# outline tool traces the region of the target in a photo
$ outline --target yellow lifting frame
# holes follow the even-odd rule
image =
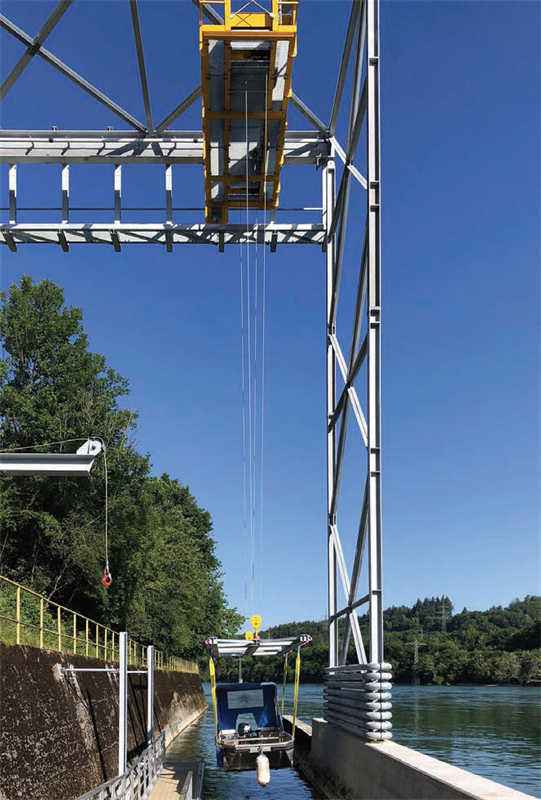
[[[238,52],[232,53],[231,43],[242,41],[269,41],[271,45],[267,83],[267,109],[263,112],[247,112],[248,120],[262,120],[280,123],[276,149],[275,170],[269,175],[249,176],[249,183],[259,183],[259,197],[255,202],[252,197],[248,204],[251,209],[273,209],[278,206],[280,193],[280,175],[284,160],[285,137],[287,126],[287,110],[291,92],[293,58],[297,51],[297,0],[272,0],[272,11],[251,13],[245,12],[235,13],[232,9],[232,0],[200,0],[200,8],[217,6],[223,8],[224,24],[208,24],[201,22],[199,29],[199,42],[202,76],[202,125],[205,144],[204,160],[205,210],[207,221],[211,221],[211,207],[220,207],[220,223],[227,223],[229,209],[243,209],[247,204],[228,200],[229,184],[238,178],[229,174],[230,121],[245,118],[244,113],[230,111],[230,86],[231,62],[243,57]],[[224,110],[218,112],[210,110],[209,44],[210,40],[224,40]],[[272,110],[272,92],[275,79],[274,70],[276,46],[279,41],[289,41],[289,47],[284,79],[284,93],[280,110]],[[225,157],[223,175],[212,175],[210,159],[210,120],[224,120],[223,143]],[[217,202],[212,200],[212,186],[221,182],[224,186],[224,198]],[[271,201],[265,202],[265,186],[268,181],[273,182]],[[265,124],[263,158],[265,164],[268,142],[268,130]]]

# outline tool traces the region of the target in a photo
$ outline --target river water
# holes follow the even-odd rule
[[[527,688],[511,686],[477,687],[458,686],[448,687],[420,687],[398,686],[393,688],[393,739],[399,743],[537,797],[541,796],[540,746],[541,742],[541,688]],[[173,746],[187,759],[201,757],[206,761],[204,800],[303,800],[316,797],[294,770],[274,770],[269,788],[258,788],[254,773],[227,773],[216,768],[212,714],[208,712],[200,722],[178,737]],[[322,685],[302,685],[299,706],[299,717],[309,723],[313,717],[322,716]],[[287,699],[291,701],[292,689],[288,686]]]

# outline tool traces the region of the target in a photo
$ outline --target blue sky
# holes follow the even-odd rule
[[[457,607],[482,608],[539,590],[539,151],[539,4],[531,2],[382,2],[383,249],[384,595],[384,604],[413,603],[418,596],[448,593]],[[137,445],[152,456],[154,470],[180,478],[212,513],[227,593],[232,602],[248,613],[243,591],[250,560],[242,513],[240,375],[239,254],[185,246],[168,255],[159,248],[125,248],[120,255],[102,247],[81,247],[66,255],[57,249],[22,247],[16,255],[1,250],[2,287],[26,273],[62,284],[68,303],[82,307],[92,347],[131,381],[130,406],[140,411]],[[266,623],[320,617],[325,614],[324,261],[318,248],[283,248],[267,259],[268,276],[263,557],[257,588],[257,609]],[[77,2],[48,40],[48,47],[141,119],[143,115],[127,2]],[[197,16],[190,2],[143,2],[141,15],[155,116],[161,118],[198,84]],[[0,124],[5,128],[118,128],[122,123],[36,58],[4,103]],[[327,118],[348,14],[347,3],[305,1],[299,16],[299,52],[294,71],[294,89],[321,116]],[[109,167],[73,168],[73,204],[111,203],[112,172]],[[58,171],[50,166],[21,170],[20,203],[31,206],[58,203]],[[342,528],[349,560],[360,495],[362,450],[352,447],[344,482]],[[285,205],[319,205],[320,175],[309,167],[284,172],[282,199]],[[125,170],[127,202],[161,206],[161,173],[150,166]],[[53,2],[2,2],[2,12],[33,35],[54,6]],[[175,170],[176,204],[203,204],[202,172],[195,167]],[[344,314],[338,328],[346,341],[354,274],[352,260],[343,279]],[[2,75],[14,64],[23,47],[0,32]],[[199,105],[184,118],[183,128],[198,128]],[[6,204],[6,173],[2,170],[2,205]],[[307,127],[294,113],[289,127]]]

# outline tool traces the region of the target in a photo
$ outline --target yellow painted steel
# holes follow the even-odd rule
[[[207,222],[227,223],[229,210],[243,208],[272,210],[278,206],[280,193],[280,173],[283,166],[288,104],[291,94],[292,68],[297,46],[297,0],[261,0],[257,3],[235,0],[236,11],[231,0],[199,0],[200,13],[199,42],[202,76],[202,124],[204,144],[205,214]],[[275,154],[274,168],[270,174],[248,175],[250,187],[256,186],[256,194],[243,201],[238,196],[245,190],[245,186],[232,187],[232,183],[244,177],[229,175],[231,122],[247,119],[248,126],[256,120],[264,124],[261,158],[265,173],[270,142],[269,122],[278,126],[272,147]],[[248,103],[246,111],[231,111],[231,63],[249,60],[250,50],[242,51],[242,41],[248,44],[269,42],[270,48],[265,85],[266,107],[264,111],[251,110]],[[216,41],[224,41],[223,62],[224,87],[223,109],[211,110],[211,79],[209,61],[209,44]],[[224,167],[219,174],[211,174],[211,133],[210,122],[223,121],[220,148],[223,152]],[[282,41],[288,44],[286,62],[280,76],[275,68],[277,47]],[[223,24],[206,24],[203,14],[205,7],[223,12]],[[273,90],[279,77],[284,79],[283,95],[279,101],[273,101]],[[218,182],[223,186],[221,194],[213,199],[213,188]],[[272,182],[272,194],[267,196],[266,183]]]
[[[79,614],[10,579],[0,575],[0,640],[10,644],[25,644],[37,648],[69,652],[89,656],[93,655],[100,660],[118,661],[117,647],[115,645],[115,631]],[[156,651],[158,668],[199,674],[198,663],[171,656],[164,660],[162,652]],[[128,641],[132,660],[136,666],[144,666],[145,656],[145,647],[129,637]],[[91,626],[95,633],[95,640],[91,635]]]
[[[281,703],[281,715],[284,716],[285,706],[285,696],[287,680],[288,666],[288,653],[286,653],[284,661],[283,681]]]
[[[213,658],[209,658],[209,670],[211,689],[211,694],[215,727],[216,731],[218,726],[217,698],[216,693],[216,671],[215,664]]]
[[[300,646],[297,651],[295,666],[295,673],[294,692],[293,705],[292,728],[292,732],[293,738],[295,735],[296,724],[298,705],[298,700],[300,681],[301,663]]]

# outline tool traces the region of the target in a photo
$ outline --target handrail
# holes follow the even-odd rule
[[[128,770],[124,775],[116,777],[96,787],[78,798],[78,800],[128,800],[144,800],[149,797],[151,791],[159,775],[165,754],[165,730],[152,742],[130,766]]]
[[[0,641],[17,645],[25,644],[44,649],[82,655],[104,661],[118,661],[118,632],[107,626],[70,609],[11,579],[0,575]],[[165,654],[156,649],[155,669],[199,673],[197,663]],[[128,663],[137,666],[146,666],[146,646],[128,636]],[[10,595],[9,589],[15,590]]]

